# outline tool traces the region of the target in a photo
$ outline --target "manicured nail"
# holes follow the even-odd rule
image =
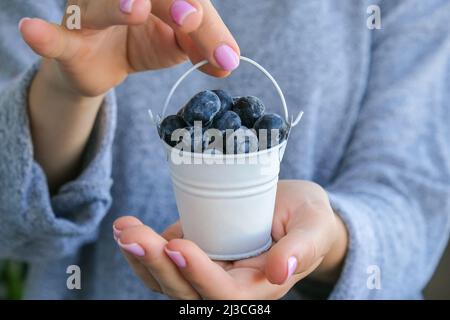
[[[288,269],[288,271],[286,281],[293,275],[296,270],[298,262],[297,261],[296,257],[293,256],[289,258],[287,263]]]
[[[130,14],[132,11],[133,6],[134,2],[134,0],[120,0],[120,10],[125,13],[128,14]]]
[[[237,68],[239,65],[240,60],[239,57],[233,49],[229,46],[224,44],[216,48],[215,53],[214,51],[214,56],[217,62],[221,67],[222,68],[227,71],[231,71]]]
[[[176,251],[168,250],[170,249],[165,248],[165,251],[166,253],[169,257],[179,268],[183,268],[186,267],[186,261],[180,252]]]
[[[26,17],[23,18],[19,21],[18,26],[19,31],[21,31],[22,26],[25,21],[31,20],[30,18]]]
[[[172,18],[177,25],[182,26],[184,21],[187,17],[193,13],[197,12],[197,9],[189,3],[185,1],[181,0],[178,0],[174,1],[170,9],[170,13]]]
[[[119,236],[121,232],[121,231],[116,228],[114,224],[113,226],[113,236],[116,242],[117,241],[118,241]]]
[[[139,244],[135,243],[128,244],[124,244],[118,239],[117,241],[119,246],[123,249],[129,253],[133,254],[133,255],[141,257],[145,255],[145,251],[144,250]]]

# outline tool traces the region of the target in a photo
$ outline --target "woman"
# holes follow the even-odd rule
[[[328,1],[216,1],[216,10],[208,0],[88,0],[69,1],[47,0],[39,3],[28,1],[0,3],[1,41],[0,146],[0,257],[29,262],[26,298],[184,298],[225,299],[229,298],[278,299],[288,294],[315,296],[311,288],[323,287],[322,297],[338,299],[419,298],[436,265],[448,238],[450,221],[449,73],[450,41],[447,28],[450,10],[448,1],[380,1],[382,30],[369,30],[366,24],[366,10],[374,1],[344,2]],[[184,240],[177,222],[177,213],[166,164],[158,140],[145,115],[148,108],[158,109],[175,80],[187,65],[160,71],[189,59],[194,62],[206,59],[211,63],[202,71],[219,79],[235,71],[230,78],[219,80],[198,75],[182,87],[172,106],[178,106],[200,89],[221,87],[236,95],[259,95],[273,112],[279,104],[269,85],[250,68],[238,65],[241,52],[266,66],[282,86],[293,113],[301,109],[306,113],[301,125],[292,132],[281,171],[279,183],[273,228],[274,247],[258,257],[231,263],[213,262],[190,241]],[[65,282],[69,265],[80,265],[82,282],[79,290],[69,290]],[[66,21],[75,11],[70,11],[60,23],[67,5],[78,5],[81,13],[81,30],[68,30]]]

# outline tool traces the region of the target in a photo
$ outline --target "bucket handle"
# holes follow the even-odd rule
[[[289,126],[289,130],[297,125],[300,121],[304,113],[303,111],[300,111],[296,118],[293,117],[289,118],[289,114],[286,101],[283,93],[277,82],[269,72],[257,62],[247,57],[241,56],[240,59],[241,60],[251,64],[261,71],[273,84],[281,100],[286,122]],[[154,116],[151,110],[148,110],[150,118],[153,124],[159,127],[160,123],[164,117],[171,99],[179,85],[181,84],[184,79],[194,71],[200,68],[209,62],[205,60],[194,65],[181,76],[176,82],[171,89],[164,103],[163,109],[161,115]]]

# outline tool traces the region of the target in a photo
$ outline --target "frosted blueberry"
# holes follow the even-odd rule
[[[173,140],[172,139],[172,134],[175,130],[179,129],[184,128],[187,126],[186,122],[180,117],[176,115],[170,115],[165,118],[161,123],[158,129],[160,137],[169,145],[173,147],[174,146],[178,143],[177,139]]]
[[[188,103],[180,110],[178,114],[183,118],[185,122],[191,126],[194,124],[194,121],[201,121],[204,128],[210,125],[214,117],[219,111],[221,107],[221,102],[218,96],[212,91],[207,90],[199,93],[192,97]]]
[[[234,102],[233,111],[237,113],[241,119],[242,125],[243,125],[249,128],[252,128],[257,120],[264,114],[265,108],[262,102],[258,98],[251,96],[243,97],[238,99]]]
[[[241,120],[240,118],[235,112],[231,111],[226,111],[222,116],[218,117],[215,118],[212,124],[212,127],[222,131],[229,129],[236,130],[240,128],[241,126]]]
[[[258,136],[259,142],[259,149],[261,150],[268,149],[279,144],[287,138],[287,131],[288,127],[284,119],[280,116],[276,114],[266,114],[256,121],[254,128]]]
[[[233,106],[233,99],[226,91],[222,90],[212,90],[219,98],[221,102],[221,106],[219,111],[216,116],[216,117],[220,117],[227,111],[231,110]]]

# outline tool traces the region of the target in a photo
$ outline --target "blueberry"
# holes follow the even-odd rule
[[[226,111],[222,116],[218,117],[215,118],[212,124],[212,127],[222,131],[229,129],[236,130],[240,128],[241,126],[241,120],[240,118],[235,112],[231,111]]]
[[[219,98],[221,102],[221,106],[219,111],[216,116],[216,117],[220,117],[227,111],[231,110],[231,109],[233,105],[233,98],[226,92],[222,90],[212,90]]]
[[[254,131],[243,126],[232,133],[231,130],[227,130],[226,141],[226,150],[227,154],[239,154],[255,152],[258,150],[258,139]]]
[[[242,98],[241,96],[237,96],[232,98],[233,104],[234,106],[238,100]]]
[[[159,134],[161,138],[162,139],[169,145],[173,147],[179,142],[176,141],[172,141],[172,134],[175,130],[179,129],[184,128],[188,125],[186,123],[180,116],[174,115],[169,115],[162,121],[159,127]]]
[[[262,150],[271,148],[273,146],[277,145],[283,141],[287,138],[287,132],[288,128],[286,123],[282,117],[276,114],[267,114],[263,116],[255,123],[254,128],[258,136],[260,144],[259,148]]]
[[[191,152],[198,153],[202,153],[208,146],[208,142],[205,138],[205,128],[199,125],[197,126],[191,127],[189,128],[191,141]]]
[[[265,108],[262,102],[258,98],[251,96],[243,97],[236,100],[233,107],[233,111],[237,113],[240,117],[243,125],[249,128],[253,128],[254,124],[264,113]]]
[[[185,122],[191,126],[194,124],[194,121],[202,121],[202,126],[206,127],[209,126],[212,121],[214,117],[219,111],[221,107],[221,102],[218,96],[212,91],[207,90],[201,92],[197,94],[179,111],[179,115],[183,118]]]

